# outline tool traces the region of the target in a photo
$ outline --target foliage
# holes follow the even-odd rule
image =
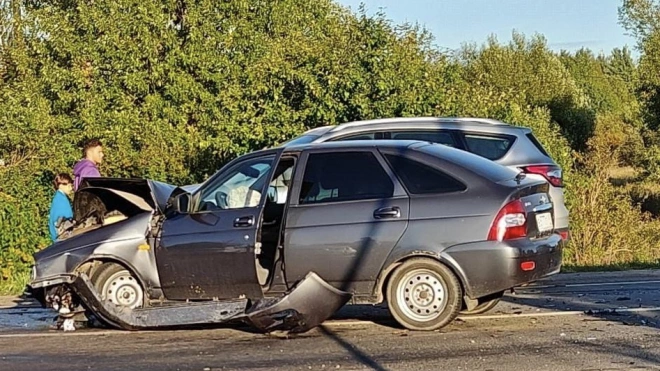
[[[578,157],[580,171],[574,174],[573,187],[581,191],[570,193],[573,199],[570,203],[572,242],[565,252],[566,262],[579,266],[602,265],[615,265],[622,262],[631,263],[657,263],[660,259],[660,221],[650,221],[649,216],[641,213],[639,206],[632,206],[630,197],[626,192],[621,192],[609,182],[609,170],[617,165],[618,155],[627,141],[627,134],[624,126],[620,125],[620,118],[612,114],[600,116],[596,121],[595,134],[588,142],[588,150]]]
[[[0,0],[3,42],[0,46],[0,257],[1,287],[18,288],[26,276],[32,253],[48,244],[46,217],[52,195],[50,182],[55,172],[68,171],[81,156],[80,145],[88,137],[101,137],[107,156],[100,170],[104,176],[145,177],[181,184],[201,181],[235,156],[286,140],[308,128],[362,119],[398,116],[473,116],[497,118],[516,125],[529,127],[564,170],[567,199],[571,208],[574,240],[566,259],[577,264],[608,264],[653,259],[657,225],[632,206],[628,195],[605,183],[607,166],[623,164],[649,168],[647,179],[660,173],[660,143],[644,121],[653,116],[654,65],[655,30],[641,27],[643,57],[638,67],[627,49],[617,49],[608,56],[594,56],[589,50],[558,54],[549,50],[542,36],[527,38],[514,32],[512,43],[500,44],[494,38],[482,46],[470,45],[454,56],[436,50],[427,31],[411,25],[393,25],[380,14],[368,17],[363,10],[354,14],[330,0],[239,0],[227,2],[208,0],[119,0],[108,2],[41,0]],[[625,11],[636,28],[647,19]],[[609,132],[616,133],[616,147],[607,147]],[[628,236],[618,232],[631,225],[638,230]],[[648,246],[646,252],[631,250],[631,246]],[[629,0],[623,6],[638,4],[649,0]],[[626,225],[614,225],[617,217]],[[613,205],[605,210],[597,205]]]
[[[660,0],[624,0],[622,5],[619,9],[619,14],[622,25],[638,40],[638,48],[641,52],[638,70],[639,78],[638,95],[645,108],[646,119],[650,127],[656,130],[660,127]]]

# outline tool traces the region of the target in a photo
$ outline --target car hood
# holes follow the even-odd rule
[[[74,198],[74,216],[76,220],[81,220],[99,208],[114,209],[129,217],[145,211],[156,211],[164,213],[167,208],[169,198],[178,186],[148,179],[91,178],[86,178],[82,183]]]
[[[52,267],[52,263],[56,266],[60,263],[76,260],[76,256],[87,256],[95,249],[102,245],[108,249],[113,249],[123,244],[121,241],[143,241],[152,215],[146,211],[141,214],[136,215],[127,220],[105,226],[102,228],[93,229],[83,233],[64,239],[55,242],[49,246],[37,252],[33,255],[36,264],[40,265],[41,275],[46,274]],[[58,262],[45,263],[44,261],[55,257],[60,257],[65,260]],[[64,254],[72,256],[61,256]]]

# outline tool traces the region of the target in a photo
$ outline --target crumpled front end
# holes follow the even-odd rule
[[[350,300],[351,294],[340,291],[329,285],[314,273],[310,272],[290,293],[280,298],[264,298],[251,305],[248,299],[240,299],[220,301],[206,301],[190,303],[169,303],[164,305],[132,309],[105,302],[101,299],[88,277],[84,274],[79,275],[70,286],[88,309],[105,322],[118,328],[129,330],[164,328],[206,324],[217,324],[235,320],[242,320],[264,332],[283,331],[291,333],[302,333],[314,328],[331,316]]]
[[[208,301],[189,304],[185,303],[172,305],[156,306],[133,309],[106,302],[101,299],[90,280],[85,274],[81,274],[72,284],[73,289],[88,309],[105,322],[118,328],[129,330],[149,329],[167,327],[219,323],[225,322],[243,314],[247,303],[247,299],[240,299],[232,301]]]

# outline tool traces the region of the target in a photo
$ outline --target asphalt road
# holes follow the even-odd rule
[[[49,330],[53,313],[11,298],[0,298],[0,370],[197,370],[201,371],[222,370],[490,370],[660,370],[660,271],[631,271],[612,273],[563,274],[506,295],[503,302],[487,315],[462,318],[438,332],[409,332],[398,327],[382,307],[348,306],[322,326],[307,333],[293,337],[253,333],[247,328],[190,329],[170,331],[128,332],[109,330],[80,330],[70,333]]]

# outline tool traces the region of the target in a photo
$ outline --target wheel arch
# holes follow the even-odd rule
[[[396,268],[403,264],[404,262],[413,258],[427,258],[435,260],[446,266],[457,277],[464,295],[463,301],[470,296],[469,284],[466,275],[456,261],[446,254],[438,254],[427,251],[413,251],[398,258],[381,271],[375,285],[373,294],[376,298],[376,303],[382,303],[385,299],[385,291],[392,275]]]
[[[138,281],[142,287],[143,291],[146,293],[149,287],[147,286],[144,278],[140,275],[138,270],[132,265],[123,259],[116,256],[95,255],[89,257],[77,266],[74,271],[79,274],[84,272],[91,279],[95,271],[104,263],[115,263],[127,269]]]

